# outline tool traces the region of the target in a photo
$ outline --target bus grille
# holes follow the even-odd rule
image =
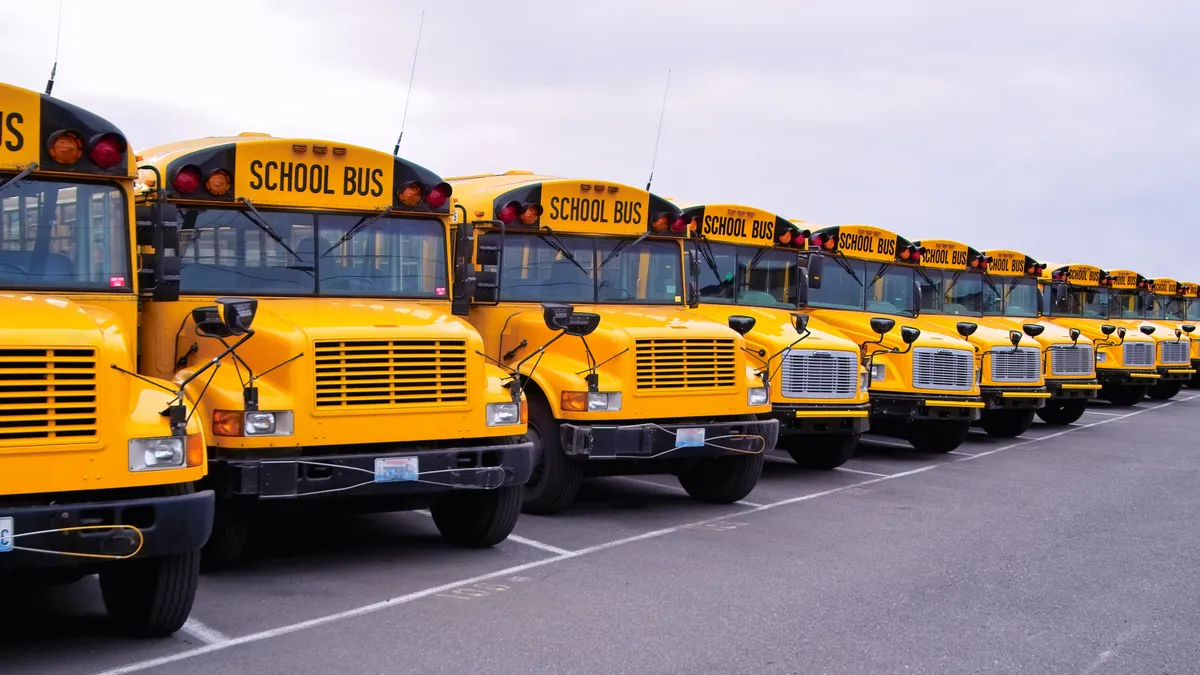
[[[1150,367],[1154,366],[1154,344],[1149,342],[1126,342],[1123,346],[1123,365],[1127,367]]]
[[[635,346],[637,390],[661,390],[731,388],[737,385],[737,363],[735,341],[731,339],[667,338],[636,339]]]
[[[465,403],[468,397],[467,352],[465,340],[378,340],[316,341],[314,347],[316,406],[320,409],[354,408],[368,406],[421,406]]]
[[[98,430],[96,353],[94,349],[68,348],[0,348],[0,442],[40,439],[70,443],[96,439]]]
[[[915,348],[913,352],[913,386],[922,389],[953,390],[969,390],[973,387],[975,378],[973,353],[962,350],[927,348]]]
[[[782,396],[792,398],[842,399],[855,397],[859,380],[857,353],[841,351],[803,350],[791,349],[784,354],[781,369]]]
[[[1087,376],[1092,374],[1093,366],[1092,348],[1088,346],[1057,346],[1050,349],[1051,374],[1057,376]]]
[[[1178,365],[1190,363],[1189,347],[1189,343],[1184,341],[1176,341],[1174,342],[1164,342],[1160,344],[1161,354],[1161,359],[1164,364]]]
[[[995,382],[1037,382],[1041,376],[1041,357],[1039,348],[1020,348],[1015,351],[1008,349],[991,350],[990,354],[991,366],[991,379]]]

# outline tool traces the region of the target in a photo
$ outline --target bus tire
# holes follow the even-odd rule
[[[165,637],[178,631],[186,621],[193,605],[199,578],[200,551],[195,550],[171,555],[133,559],[112,562],[101,569],[98,576],[102,599],[110,618],[121,632],[137,637]],[[193,485],[162,486],[166,495],[190,494],[194,491]]]
[[[1000,438],[1013,438],[1019,436],[1031,427],[1036,413],[1032,408],[1028,410],[993,410],[984,412],[980,421],[980,425],[987,434]]]
[[[1160,382],[1149,389],[1147,393],[1148,397],[1154,400],[1167,400],[1172,398],[1178,394],[1182,388],[1182,381],[1170,381],[1168,382]]]
[[[251,523],[250,515],[236,504],[228,501],[218,500],[211,535],[202,550],[201,561],[202,571],[206,573],[239,566],[245,556]]]
[[[907,440],[917,451],[932,453],[945,453],[955,450],[966,440],[970,430],[970,422],[933,422],[923,421],[912,423],[907,434]]]
[[[1114,406],[1126,407],[1135,405],[1145,397],[1146,391],[1145,387],[1116,386],[1118,387],[1108,387],[1102,390],[1101,395]]]
[[[430,507],[430,512],[437,528],[444,538],[452,544],[469,548],[482,548],[491,547],[505,540],[513,530],[521,512],[524,487],[517,485],[485,490],[459,490],[448,493]]]
[[[678,475],[678,480],[685,491],[694,499],[702,502],[727,504],[739,501],[749,495],[756,485],[761,475],[765,457],[765,451],[757,453],[742,453],[703,460]],[[754,419],[751,415],[742,419]]]
[[[1047,424],[1057,426],[1064,426],[1079,421],[1086,409],[1086,402],[1082,400],[1062,401],[1055,401],[1051,400],[1042,408],[1038,409],[1036,415]]]
[[[788,445],[787,452],[797,464],[811,469],[832,470],[841,466],[853,456],[861,434],[847,434],[793,435],[787,439]]]
[[[539,396],[528,396],[528,409],[529,413],[527,438],[533,443],[533,472],[523,491],[522,512],[539,515],[547,515],[561,512],[573,502],[578,492],[583,473],[583,463],[567,456],[562,450],[559,425],[553,416],[548,404]]]

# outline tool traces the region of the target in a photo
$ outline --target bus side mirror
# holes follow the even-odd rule
[[[890,318],[880,317],[874,317],[870,319],[869,324],[872,330],[881,336],[891,331],[895,324],[895,320]]]
[[[1123,327],[1121,327],[1117,329],[1117,334],[1120,339],[1124,340],[1125,336],[1126,338],[1127,330]]]
[[[795,303],[799,306],[803,307],[808,305],[810,283],[809,278],[809,272],[803,268],[797,268],[797,273],[795,277],[793,292],[793,296]]]
[[[1068,332],[1070,338],[1075,345],[1081,336],[1081,331],[1076,328],[1071,328]]]
[[[792,313],[791,316],[793,326],[798,335],[804,333],[807,329],[807,325],[809,321],[809,316],[804,314],[796,313]]]
[[[1191,324],[1183,324],[1181,327],[1184,332],[1190,334],[1196,330],[1196,326]]]
[[[1116,327],[1110,324],[1103,324],[1100,328],[1102,334],[1106,336],[1110,336],[1116,331]]]
[[[192,316],[196,333],[202,337],[223,338],[231,337],[232,333],[225,324],[221,316],[220,310],[215,306],[203,306],[192,309]]]
[[[1023,324],[1023,330],[1025,334],[1032,338],[1036,338],[1044,332],[1045,328],[1044,326],[1037,324]]]
[[[956,330],[962,337],[967,338],[976,332],[978,325],[972,322],[958,322],[956,325]]]
[[[541,304],[543,312],[543,320],[548,329],[555,331],[564,330],[573,314],[574,314],[574,308],[571,304],[546,302]]]
[[[567,321],[563,329],[564,333],[574,336],[583,337],[588,335],[595,331],[599,324],[601,319],[600,314],[580,312],[574,312]]]
[[[923,305],[922,298],[922,288],[920,282],[915,279],[913,283],[914,290],[911,311],[914,317],[918,316]]]
[[[901,330],[901,338],[906,345],[912,345],[919,337],[921,333],[920,329],[909,326],[904,326]]]
[[[465,316],[469,314],[471,302],[476,292],[476,274],[473,249],[474,241],[474,226],[469,223],[461,223],[455,228],[452,291],[451,312],[456,315]]]
[[[741,315],[732,315],[728,317],[728,323],[729,327],[740,335],[744,336],[752,330],[756,322],[755,318]]]
[[[253,321],[256,315],[258,300],[250,298],[216,298],[219,307],[222,321],[232,335],[240,335],[250,332]]]
[[[1143,325],[1138,328],[1142,333],[1148,336],[1152,335],[1156,330],[1155,326]]]
[[[689,277],[692,279],[698,279],[701,271],[700,261],[697,255],[694,247],[688,250],[688,261]]]
[[[1014,348],[1017,348],[1022,338],[1022,333],[1013,329],[1009,334],[1010,341]]]
[[[808,262],[808,288],[818,290],[821,288],[823,273],[825,262],[825,256],[821,254],[810,255]]]
[[[1044,314],[1045,305],[1045,301],[1044,297],[1042,293],[1036,293],[1036,312],[1039,317]]]
[[[152,252],[140,254],[142,266],[138,271],[139,286],[144,291],[149,291],[152,299],[161,302],[169,302],[178,300],[179,296],[181,261],[179,254],[180,240],[180,229],[178,223],[153,221],[147,223],[139,222],[136,227],[138,246],[150,246]]]

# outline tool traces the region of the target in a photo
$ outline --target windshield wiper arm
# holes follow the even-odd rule
[[[866,287],[850,265],[845,261],[843,253],[837,252],[832,256],[836,263],[852,277],[856,282],[860,284],[860,287]]]
[[[379,212],[370,216],[364,216],[354,225],[336,242],[329,247],[320,257],[324,257],[342,245],[376,221],[390,214],[393,210],[393,206],[389,206]]]
[[[567,260],[571,262],[579,269],[586,274],[590,273],[579,263],[573,254],[557,236],[552,229],[547,226],[542,226],[542,230],[546,234],[539,234],[540,239],[548,244],[563,256]]]
[[[650,234],[647,232],[633,240],[625,239],[619,242],[600,264],[598,269],[602,269],[607,263],[618,256],[620,252],[626,248],[637,244],[644,240]]]
[[[281,236],[273,229],[262,215],[247,198],[242,197],[238,200],[248,209],[248,213],[254,215],[248,219],[280,246],[299,261],[303,263],[304,259],[300,256],[284,242]],[[291,266],[291,268],[300,269],[304,271],[312,271],[312,265],[304,266]]]
[[[723,284],[718,266],[715,261],[715,257],[712,253],[710,245],[706,239],[697,239],[697,246],[706,263],[714,275],[718,284]]]
[[[881,263],[880,269],[872,279],[869,284],[866,285],[865,288],[869,288],[874,285],[874,283],[880,279],[884,274],[893,264],[887,263]]]
[[[36,162],[31,163],[23,170],[4,183],[0,184],[0,193],[1,193],[10,186],[14,185],[37,169],[38,166]]]

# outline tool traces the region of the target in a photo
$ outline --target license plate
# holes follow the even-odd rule
[[[385,482],[401,482],[418,480],[418,457],[402,457],[400,458],[376,458],[375,463],[375,473],[374,482],[378,483]]]
[[[705,428],[681,428],[676,431],[676,438],[675,447],[703,447],[705,444]]]
[[[14,546],[13,541],[15,535],[14,520],[10,517],[2,517],[0,520],[0,553],[12,551]]]

